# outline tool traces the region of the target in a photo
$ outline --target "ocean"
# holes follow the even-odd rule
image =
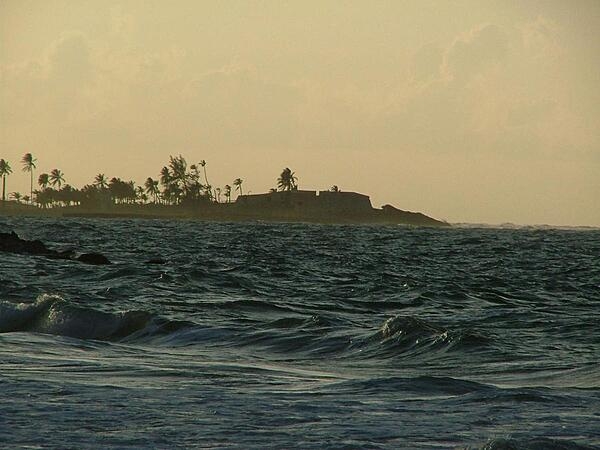
[[[191,221],[12,218],[0,216],[0,232],[15,231],[24,239],[40,239],[51,249],[104,253],[114,264],[105,266],[7,253],[0,253],[0,448],[248,448],[581,449],[600,448],[600,229],[584,229],[459,227],[439,229],[381,226],[249,223],[208,223]],[[161,257],[165,264],[147,263]]]

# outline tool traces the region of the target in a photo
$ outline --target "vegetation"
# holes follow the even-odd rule
[[[115,177],[109,178],[103,173],[97,173],[91,183],[78,190],[66,182],[64,173],[56,167],[49,172],[40,173],[37,179],[38,189],[34,189],[34,171],[37,160],[31,153],[25,153],[21,160],[23,171],[29,173],[30,193],[24,196],[18,192],[11,193],[10,198],[18,203],[23,201],[42,208],[82,205],[90,207],[101,207],[113,205],[151,204],[158,205],[198,205],[223,202],[230,204],[233,190],[243,196],[243,181],[240,177],[222,187],[212,187],[208,180],[205,160],[189,165],[183,156],[170,156],[167,164],[161,168],[158,178],[147,177],[143,185],[138,186],[132,181]],[[278,188],[282,191],[298,190],[296,175],[288,168],[284,168],[278,179]],[[13,172],[7,160],[0,159],[0,176],[2,180],[2,200],[6,201],[6,177]],[[276,188],[270,191],[276,193]]]
[[[243,195],[242,186],[243,180],[239,178],[237,178],[237,179],[233,181],[233,185],[235,186],[237,191],[239,191],[240,195]]]
[[[9,164],[6,160],[2,159],[0,159],[0,177],[2,177],[2,201],[5,201],[6,199],[5,193],[6,189],[6,177],[12,173],[12,170]]]
[[[63,173],[58,169],[53,169],[50,174],[49,181],[50,179],[50,183],[53,187],[58,186],[59,191],[63,182],[64,183],[65,182]]]
[[[23,164],[23,171],[30,173],[30,195],[29,199],[31,200],[33,197],[33,184],[34,170],[37,166],[35,164],[36,160],[31,153],[26,153],[23,157],[21,161]]]
[[[297,190],[298,188],[296,183],[297,179],[294,172],[292,172],[289,168],[285,168],[278,179],[278,186],[279,190],[284,191],[288,191]]]

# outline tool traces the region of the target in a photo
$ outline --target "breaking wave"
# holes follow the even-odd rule
[[[145,337],[149,335],[166,334],[185,326],[185,323],[179,323],[162,319],[149,313],[141,311],[128,311],[116,313],[109,313],[70,304],[60,296],[43,294],[33,303],[20,303],[0,302],[0,333],[24,331],[56,335],[81,339],[105,340],[110,341]]]

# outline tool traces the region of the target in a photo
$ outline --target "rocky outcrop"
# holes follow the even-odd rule
[[[418,226],[441,227],[449,227],[450,225],[446,222],[440,221],[425,215],[419,212],[414,212],[401,210],[389,205],[384,205],[381,210],[377,210],[379,217],[383,222],[394,223]]]
[[[32,255],[37,256],[41,256],[52,259],[73,260],[79,261],[88,264],[112,264],[105,256],[98,253],[85,253],[75,258],[73,250],[59,251],[47,248],[44,243],[38,240],[29,240],[21,239],[14,231],[9,233],[0,233],[0,251],[10,253]]]
[[[111,264],[107,257],[99,253],[84,253],[77,257],[76,260],[87,264],[102,265]]]

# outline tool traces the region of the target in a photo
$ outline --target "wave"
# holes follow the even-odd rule
[[[489,350],[491,338],[469,329],[448,330],[413,316],[395,316],[388,319],[375,331],[360,332],[359,323],[348,321],[335,314],[306,315],[294,313],[292,309],[259,301],[239,300],[211,306],[221,309],[231,309],[268,317],[272,315],[268,321],[248,319],[241,325],[230,325],[171,320],[156,314],[135,310],[116,312],[105,312],[86,306],[69,303],[60,296],[43,294],[34,303],[22,303],[0,302],[0,333],[13,332],[31,332],[102,341],[123,341],[129,343],[151,343],[155,345],[177,346],[222,344],[228,342],[232,346],[261,348],[266,351],[295,358],[319,358],[328,357],[346,359],[438,358],[449,352],[470,352],[482,349]]]
[[[572,441],[543,438],[519,439],[515,439],[511,438],[507,439],[502,438],[490,440],[486,445],[482,447],[482,450],[592,450],[598,447],[595,447],[577,443]]]
[[[354,347],[361,351],[364,356],[385,358],[406,355],[414,356],[422,354],[436,354],[440,352],[457,351],[476,351],[482,349],[487,349],[492,341],[491,337],[470,329],[461,329],[449,330],[412,316],[401,316],[397,315],[386,320],[378,330],[362,341],[358,341]]]
[[[0,302],[0,333],[24,331],[56,335],[81,339],[87,339],[113,341],[128,338],[139,338],[151,335],[160,335],[170,333],[188,325],[184,322],[170,321],[143,311],[129,311],[114,313],[109,313],[70,304],[58,295],[43,294],[33,303],[20,303]]]
[[[390,359],[400,357],[409,358],[427,356],[435,357],[447,352],[460,352],[487,351],[491,349],[492,338],[475,331],[467,329],[448,330],[411,316],[395,316],[386,320],[378,330],[360,333],[356,330],[360,323],[348,321],[339,316],[322,314],[308,317],[300,315],[295,315],[278,318],[263,324],[257,324],[237,341],[237,345],[262,347],[279,354],[286,355],[294,353],[294,357],[320,358],[324,357],[370,359]]]

